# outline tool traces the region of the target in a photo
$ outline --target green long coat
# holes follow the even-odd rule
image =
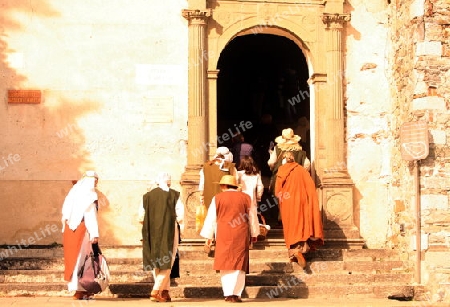
[[[143,244],[143,267],[144,271],[149,271],[155,268],[164,270],[171,269],[171,264],[174,242],[176,215],[175,207],[180,194],[179,192],[172,189],[165,191],[158,187],[143,195],[143,204],[145,213],[142,230]]]

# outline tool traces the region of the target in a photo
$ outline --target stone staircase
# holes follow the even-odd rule
[[[250,253],[250,273],[247,277],[243,297],[254,298],[297,298],[344,297],[385,298],[391,295],[403,294],[407,296],[414,296],[422,290],[417,286],[413,286],[413,272],[407,269],[408,265],[402,261],[398,251],[379,249],[343,249],[326,245],[322,248],[309,254],[307,258],[308,263],[305,271],[296,264],[288,262],[284,242],[281,236],[281,232],[274,229],[266,241],[258,242]],[[32,248],[12,250],[7,248],[0,249],[1,255],[10,255],[0,261],[0,296],[68,296],[66,284],[63,280],[63,252],[61,246],[41,246]],[[188,240],[180,244],[180,278],[172,280],[171,297],[200,298],[223,298],[219,274],[212,269],[213,258],[208,257],[203,251],[203,240]],[[142,271],[142,251],[140,246],[123,246],[115,247],[103,246],[102,251],[108,261],[111,273],[111,283],[109,289],[99,295],[106,297],[148,297],[152,284],[152,275]]]

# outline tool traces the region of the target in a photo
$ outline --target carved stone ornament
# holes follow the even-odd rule
[[[212,11],[211,9],[203,10],[190,10],[186,9],[182,11],[182,16],[190,22],[190,24],[205,24],[207,19],[212,15]]]
[[[327,13],[322,15],[322,19],[323,23],[327,25],[327,27],[334,28],[342,28],[344,23],[349,22],[351,19],[351,15],[347,14],[327,14]]]
[[[353,210],[351,193],[351,189],[347,189],[326,189],[325,193],[326,197],[326,201],[324,205],[325,212],[327,217],[327,220],[336,222],[341,226],[345,225],[349,225],[353,224],[352,217],[353,219]]]

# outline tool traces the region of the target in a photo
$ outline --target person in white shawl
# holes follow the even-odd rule
[[[93,171],[86,171],[81,178],[71,189],[65,199],[62,209],[62,226],[63,238],[64,260],[65,267],[64,274],[64,278],[68,283],[68,291],[75,291],[73,298],[78,300],[81,299],[89,299],[93,297],[93,293],[89,293],[79,284],[77,273],[81,264],[81,259],[89,245],[98,243],[99,231],[98,232],[97,209],[98,196],[95,190],[98,180],[98,175]]]

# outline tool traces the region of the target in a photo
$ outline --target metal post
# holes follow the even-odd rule
[[[414,160],[414,171],[415,175],[414,177],[415,183],[414,181],[416,193],[415,199],[416,197],[416,254],[416,281],[419,285],[421,282],[421,214],[420,195],[420,191],[419,172],[420,174],[419,160]]]

